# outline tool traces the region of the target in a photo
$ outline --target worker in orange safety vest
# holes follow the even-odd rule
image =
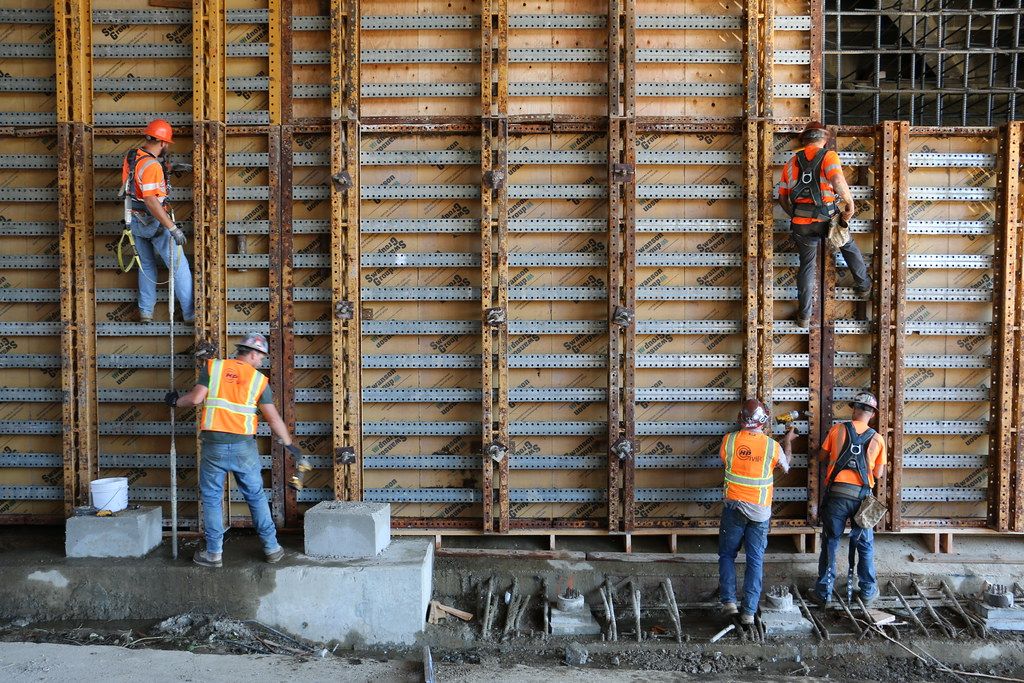
[[[748,399],[742,404],[738,419],[740,429],[723,436],[719,453],[724,464],[724,505],[721,517],[719,540],[720,597],[723,615],[731,617],[738,613],[735,560],[742,544],[746,557],[740,623],[746,625],[753,624],[761,595],[764,552],[767,545],[773,490],[773,469],[778,466],[788,473],[795,430],[791,426],[780,445],[765,433],[770,421],[769,413],[763,404],[755,399]]]
[[[257,431],[257,412],[262,413],[273,433],[297,461],[302,453],[293,443],[287,427],[276,409],[267,377],[258,370],[269,353],[268,341],[261,333],[251,333],[238,344],[235,359],[209,360],[196,385],[183,396],[172,390],[164,398],[171,407],[185,407],[203,404],[200,421],[202,445],[200,467],[200,487],[207,549],[194,553],[193,562],[205,566],[222,567],[222,547],[224,531],[222,512],[223,491],[227,473],[232,472],[252,515],[253,524],[262,543],[267,561],[273,563],[283,558],[284,552],[277,540],[275,527],[263,486],[260,457],[254,437]]]
[[[139,261],[138,276],[138,320],[144,323],[152,322],[156,299],[158,260],[168,267],[174,266],[174,290],[182,311],[183,320],[187,323],[194,321],[193,281],[189,265],[182,248],[186,241],[185,235],[175,223],[169,208],[169,188],[165,168],[167,150],[173,142],[173,132],[169,123],[162,119],[155,119],[148,124],[144,131],[145,140],[141,147],[127,152],[122,167],[122,181],[125,205],[124,220],[132,235]]]

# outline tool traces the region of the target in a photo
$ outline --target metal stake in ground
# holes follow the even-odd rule
[[[178,517],[177,494],[177,475],[175,425],[175,409],[172,405],[170,409],[170,449],[169,454],[171,501],[172,553],[173,560],[178,558]],[[178,252],[182,248],[170,239],[171,257],[169,261],[169,294],[168,298],[170,351],[169,356],[170,361],[169,366],[170,392],[174,391],[175,374],[174,319],[175,282],[174,277]]]

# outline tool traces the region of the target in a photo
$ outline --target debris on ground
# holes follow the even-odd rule
[[[589,657],[589,653],[587,649],[578,643],[570,643],[565,649],[564,660],[567,666],[584,666],[588,661]]]

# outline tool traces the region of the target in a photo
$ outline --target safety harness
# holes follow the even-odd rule
[[[803,149],[794,156],[798,165],[796,182],[790,192],[790,199],[792,203],[793,215],[804,218],[810,218],[817,222],[828,221],[838,210],[834,201],[830,203],[825,203],[820,185],[821,168],[827,151],[822,146],[811,160],[807,158]],[[810,199],[810,202],[797,202],[796,199]]]
[[[142,175],[146,169],[155,164],[164,165],[160,158],[142,149],[136,148],[127,153],[126,158],[128,170],[127,179],[120,191],[118,196],[124,200],[124,217],[125,227],[117,244],[116,249],[118,264],[123,273],[129,273],[135,266],[142,270],[141,262],[130,227],[133,211],[148,211],[144,201],[139,198],[136,193],[136,169],[139,152],[149,157],[142,162],[142,168],[138,170],[138,175]]]
[[[846,430],[846,441],[842,450],[836,460],[825,487],[827,496],[828,491],[834,483],[839,473],[844,470],[852,470],[857,472],[862,482],[858,498],[862,500],[870,494],[872,489],[869,484],[867,457],[867,449],[876,432],[873,428],[869,428],[858,436],[851,421],[843,423]]]

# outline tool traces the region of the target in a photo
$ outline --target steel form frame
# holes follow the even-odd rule
[[[332,380],[332,420],[333,492],[336,500],[362,501],[361,336],[361,312],[359,279],[360,257],[360,235],[359,158],[360,142],[359,97],[360,0],[331,0],[331,58],[330,63],[331,121],[331,209],[330,226],[332,299],[331,322],[332,357],[334,370]],[[355,457],[351,463],[345,464],[349,453]]]
[[[990,422],[994,427],[989,439],[989,498],[988,521],[990,526],[999,531],[1024,531],[1024,479],[1021,475],[1022,433],[1024,426],[1022,378],[1024,369],[1021,307],[1024,302],[1024,286],[1021,282],[1020,258],[1024,251],[1021,241],[1022,180],[1020,168],[1024,143],[1024,122],[1010,122],[1001,129],[1000,147],[1005,156],[998,175],[1001,217],[997,224],[995,255],[1001,262],[1001,267],[996,269],[993,322],[993,391]]]
[[[91,0],[54,2],[58,157],[68,161],[57,166],[60,274],[62,419],[64,428],[62,437],[65,515],[70,515],[74,506],[88,503],[89,482],[98,477],[98,449],[96,379],[94,276],[93,165],[92,115]]]
[[[196,348],[210,349],[209,357],[218,357],[227,352],[226,209],[226,139],[227,135],[226,74],[226,13],[225,0],[192,0],[193,164],[193,236],[195,322],[194,333]],[[197,481],[202,457],[198,423],[195,438]],[[197,501],[197,528],[203,529],[202,500]],[[203,360],[196,358],[197,372]],[[226,520],[230,514],[229,506],[225,506]]]
[[[271,321],[275,353],[287,359],[294,319],[291,309],[294,296],[291,280],[291,148],[293,136],[298,129],[291,116],[288,59],[290,51],[290,28],[282,0],[270,0],[271,17],[277,17],[280,23],[270,31],[270,126],[226,126],[223,62],[225,57],[223,23],[210,22],[209,17],[223,17],[223,3],[216,0],[195,0],[193,11],[194,66],[198,83],[219,86],[195,88],[205,96],[193,100],[196,144],[196,204],[202,204],[207,213],[197,213],[196,261],[197,301],[202,309],[209,296],[200,295],[201,291],[226,293],[225,267],[226,249],[223,239],[225,138],[230,133],[267,134],[269,147],[271,220],[279,220],[282,226],[279,232],[271,231],[270,264],[278,274],[271,288],[279,291],[271,296]],[[744,137],[745,184],[754,201],[746,206],[744,224],[752,227],[746,234],[745,251],[752,252],[751,241],[772,234],[770,185],[771,141],[776,129],[783,130],[787,124],[774,125],[771,113],[771,71],[765,65],[771,50],[772,34],[763,28],[772,10],[769,0],[751,0],[744,9],[748,21],[756,24],[751,45],[757,47],[757,61],[749,66],[752,78],[747,83],[756,106],[747,108],[740,119],[710,121],[690,118],[661,119],[637,118],[630,104],[635,90],[635,73],[629,62],[635,60],[635,18],[634,0],[608,0],[615,16],[624,15],[624,23],[609,22],[609,46],[618,45],[609,53],[609,82],[619,78],[619,69],[611,64],[619,59],[624,86],[620,103],[618,87],[609,88],[608,120],[603,122],[592,117],[548,117],[543,124],[559,130],[608,130],[609,212],[608,231],[610,246],[614,235],[616,245],[621,244],[621,259],[613,277],[621,278],[620,271],[625,271],[625,281],[613,287],[612,263],[609,259],[609,321],[613,316],[615,303],[630,309],[635,288],[622,262],[634,264],[635,214],[635,182],[612,183],[613,163],[634,168],[636,131],[692,132],[743,130]],[[332,118],[330,124],[332,143],[332,177],[347,170],[352,188],[358,188],[358,141],[361,130],[394,128],[409,132],[420,130],[480,131],[481,140],[490,140],[492,154],[483,155],[481,171],[506,171],[507,164],[508,133],[538,124],[527,117],[510,117],[507,113],[508,15],[504,0],[489,0],[488,11],[496,23],[489,30],[481,26],[482,45],[493,45],[497,39],[497,59],[486,60],[498,71],[497,88],[498,109],[480,117],[422,119],[418,121],[394,120],[359,120],[358,60],[352,58],[358,51],[358,0],[335,0],[332,4],[332,58]],[[339,455],[339,448],[350,447],[360,454],[360,385],[358,264],[359,260],[358,216],[359,207],[358,192],[344,189],[336,180],[331,189],[331,244],[341,244],[343,249],[332,249],[332,304],[337,312],[339,303],[354,302],[354,320],[334,318],[331,329],[334,366],[343,369],[336,373],[332,391],[334,408],[334,456]],[[997,421],[1000,443],[1010,442],[1010,451],[998,449],[1000,472],[1005,475],[1005,493],[1002,484],[996,499],[1008,507],[1000,514],[1014,530],[1022,530],[1024,483],[1018,475],[1018,465],[1023,452],[1020,427],[1024,420],[1021,389],[1013,383],[1013,372],[1019,377],[1024,370],[1024,360],[1013,350],[1022,348],[1020,321],[1001,314],[996,320],[1000,333],[1006,341],[1000,349],[994,377],[1000,378],[995,389],[999,395],[1011,401],[1011,409]],[[753,333],[753,341],[743,359],[744,388],[770,400],[772,361],[771,350],[772,298],[769,292],[757,289],[757,281],[771,282],[772,259],[761,259],[755,264],[747,264],[745,283],[749,282],[745,306],[748,321],[747,334]],[[881,316],[888,314],[884,328],[894,334],[879,332],[874,368],[877,383],[890,389],[879,391],[894,408],[902,403],[901,384],[896,379],[904,364],[893,361],[893,354],[901,353],[902,315],[899,307],[903,299],[888,288],[878,287],[875,306]],[[625,361],[632,355],[630,344],[634,344],[635,326],[630,325],[609,337],[609,349],[619,343],[619,362],[609,362],[609,440],[613,435],[635,439],[633,420],[624,417],[632,408],[634,396],[631,377],[633,364]],[[876,240],[887,241],[893,255],[886,265],[876,266],[898,289],[901,277],[899,266],[905,253],[906,217],[906,193],[897,190],[895,195],[886,197],[879,209],[879,223],[889,226],[876,232]],[[999,225],[999,242],[1003,257],[1002,268],[1008,268],[1014,261],[1007,256],[1016,245],[1016,253],[1024,253],[1021,243],[1019,175],[1014,175],[1016,167],[1010,156],[1001,162],[1001,183],[1006,178],[1000,201],[1006,217]],[[876,146],[880,167],[878,182],[883,187],[902,187],[899,180],[906,175],[906,135],[910,134],[905,124],[883,124],[879,129],[880,145]],[[484,525],[485,532],[512,533],[524,530],[563,529],[569,527],[596,529],[594,520],[509,520],[506,513],[509,499],[508,478],[508,458],[504,458],[504,487],[499,463],[498,519]],[[644,520],[632,520],[634,491],[625,474],[634,468],[630,458],[615,477],[609,476],[609,515],[607,532],[615,533],[626,532],[646,525]],[[490,196],[487,217],[481,221],[481,229],[499,249],[507,242],[507,191],[499,189]],[[505,343],[498,341],[497,365],[490,367],[498,390],[490,407],[498,413],[498,421],[490,420],[494,438],[508,445],[508,416],[501,417],[501,400],[507,405],[507,356],[504,357],[505,378],[502,382],[501,358]],[[360,480],[361,463],[343,468],[335,458],[335,498],[359,499],[363,494]],[[816,352],[812,335],[811,365],[818,361],[824,374],[830,369],[823,364],[831,364],[828,340],[834,321],[834,311],[829,314],[830,296],[823,298],[821,331]],[[1021,286],[1007,269],[1005,279],[997,289],[996,305],[1003,311],[1015,311],[1024,297]],[[226,314],[215,306],[203,311],[203,325],[197,325],[197,340],[202,339],[200,330],[206,330],[220,341],[220,350],[226,343]],[[909,530],[942,523],[949,526],[973,526],[975,520],[900,520],[898,514],[889,520],[889,528]],[[81,130],[69,126],[65,144],[74,149],[79,139],[84,146],[90,140],[91,118],[78,109],[67,121],[80,115]],[[507,307],[507,253],[504,261],[506,288],[502,294],[500,258],[497,272],[498,286],[481,288],[487,293],[481,303]],[[405,519],[398,524],[412,527],[451,528],[468,526],[457,520]],[[651,520],[658,530],[712,525],[714,520],[696,519],[692,520]],[[289,371],[274,375],[275,386],[290,405],[294,392]],[[828,383],[823,374],[820,387],[821,421],[812,424],[811,431],[823,427],[831,414],[825,407],[830,398],[823,393]],[[896,466],[885,487],[888,500],[898,502],[901,490],[897,479],[900,467]],[[1015,124],[1004,134],[1010,145],[1002,147],[1019,155],[1020,124]],[[285,525],[293,526],[297,520],[297,503],[293,500],[284,505]],[[73,248],[79,261],[85,258],[77,242],[85,233],[76,231],[71,246],[62,243],[62,254]],[[894,456],[901,451],[895,447],[896,438],[902,438],[899,424],[886,427]],[[288,473],[278,465],[273,471],[273,487],[280,492]],[[75,207],[62,204],[61,216],[81,221]],[[64,340],[63,349],[82,355],[81,344]],[[812,505],[812,463],[808,463],[808,507]],[[826,286],[834,276],[832,265],[822,268]],[[781,526],[801,525],[803,520],[781,519],[776,522]],[[75,304],[73,298],[62,305],[62,311],[70,311]],[[78,104],[81,109],[92,100],[83,94]],[[92,173],[75,165],[68,173]],[[883,306],[878,300],[884,288],[889,294]],[[91,87],[91,77],[78,83],[79,88]],[[82,372],[80,367],[69,371],[74,378]],[[64,419],[81,423],[82,416],[70,417]],[[494,95],[481,92],[482,103]],[[277,507],[274,514],[280,521],[281,509]],[[484,457],[485,473],[491,462]],[[812,15],[820,6],[812,2]],[[62,278],[75,276],[62,270]],[[883,364],[879,356],[884,354],[889,360]],[[609,471],[612,467],[612,457],[609,451]],[[88,285],[79,291],[92,291]],[[211,222],[220,229],[210,229]],[[815,63],[812,59],[812,82]],[[504,93],[505,107],[500,106]],[[225,296],[213,300],[224,302]],[[953,132],[963,129],[941,129]],[[990,463],[996,465],[994,454]],[[1009,462],[1010,469],[1001,466]]]

